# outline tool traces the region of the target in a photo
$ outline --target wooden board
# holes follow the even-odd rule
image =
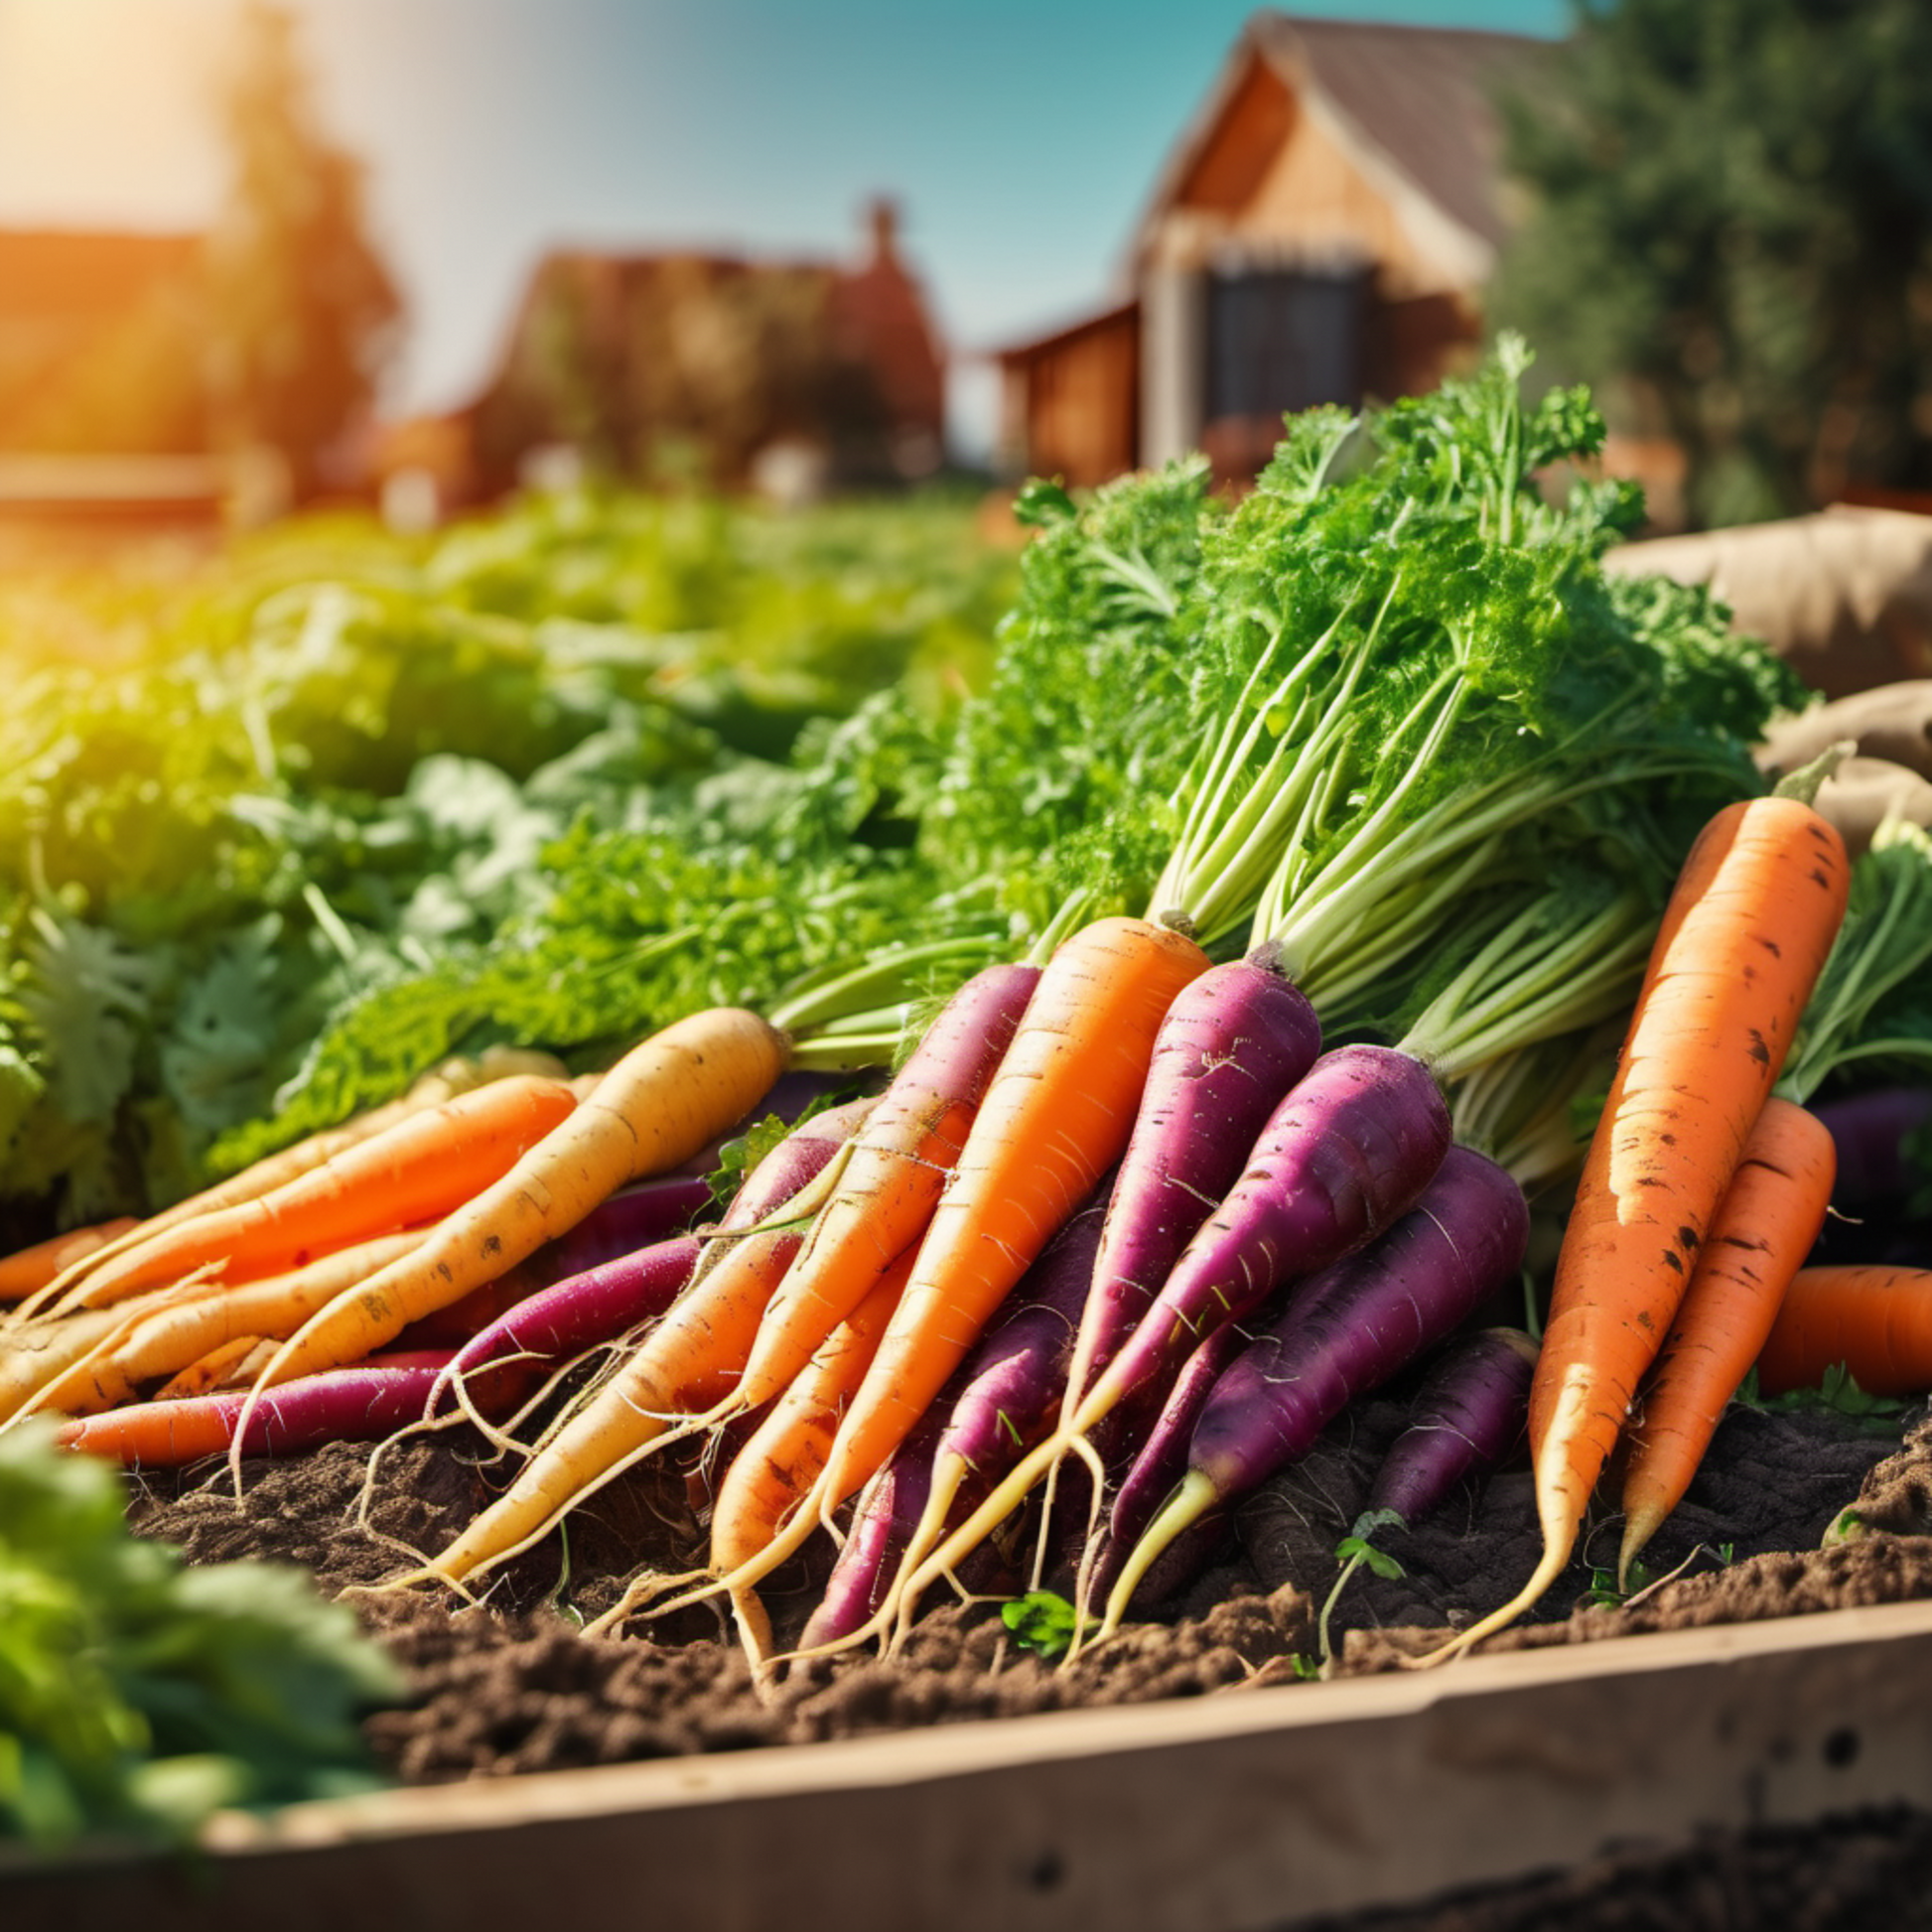
[[[1870,1804],[1932,1801],[1932,1604],[1906,1604],[1464,1661],[1442,1671],[1219,1695],[1202,1700],[948,1726],[872,1738],[430,1788],[216,1820],[198,1871],[104,1852],[57,1866],[0,1865],[0,1922],[11,1932],[141,1926],[144,1932],[359,1932],[617,1922],[692,1932],[1037,1932],[1067,1926],[1118,1932],[1257,1932],[1308,1915],[1429,1897],[1447,1888],[1574,1863],[1614,1847],[1681,1845],[1700,1828],[1804,1822]]]

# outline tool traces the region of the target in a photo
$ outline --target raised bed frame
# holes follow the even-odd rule
[[[58,1864],[0,1861],[0,1922],[8,1931],[309,1932],[470,1932],[486,1926],[640,1925],[695,1932],[1248,1932],[1580,1863],[1616,1847],[1680,1848],[1702,1829],[1804,1823],[1872,1805],[1932,1802],[1932,1603],[1913,1603],[1465,1660],[1443,1670],[935,1728],[853,1740],[423,1788],[216,1820],[194,1868],[98,1847]]]

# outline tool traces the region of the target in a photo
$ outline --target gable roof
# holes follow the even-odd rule
[[[1163,214],[1176,204],[1257,65],[1272,72],[1399,210],[1430,252],[1471,284],[1485,277],[1507,226],[1498,193],[1500,132],[1491,91],[1534,72],[1555,43],[1511,34],[1306,18],[1268,9],[1251,15],[1206,100],[1168,158],[1135,234],[1130,256],[1139,260]]]

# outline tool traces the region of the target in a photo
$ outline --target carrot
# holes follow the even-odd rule
[[[240,1335],[282,1340],[339,1295],[421,1244],[426,1231],[414,1230],[379,1237],[339,1251],[299,1269],[230,1288],[204,1288],[174,1299],[118,1329],[105,1343],[42,1389],[27,1407],[76,1416],[97,1413],[133,1399],[141,1383],[172,1375]]]
[[[750,1354],[731,1393],[712,1410],[686,1419],[684,1431],[723,1427],[777,1397],[802,1372],[816,1350],[924,1231],[983,1098],[1040,975],[1033,965],[999,965],[979,972],[947,1003],[852,1139],[836,1188],[820,1208],[796,1258],[764,1310]]]
[[[195,1398],[246,1384],[273,1346],[271,1338],[243,1334],[221,1344],[173,1376],[154,1393],[154,1401],[164,1402]]]
[[[50,1300],[128,1248],[188,1219],[260,1197],[321,1167],[348,1147],[371,1138],[420,1109],[438,1105],[482,1085],[515,1075],[563,1076],[565,1068],[554,1056],[537,1050],[498,1045],[487,1048],[474,1059],[455,1057],[419,1076],[402,1095],[269,1155],[207,1188],[183,1199],[145,1219],[129,1223],[113,1239],[69,1259],[43,1292]]]
[[[855,1106],[809,1120],[764,1158],[740,1193],[769,1210],[733,1233],[717,1264],[686,1289],[628,1357],[537,1450],[512,1484],[434,1561],[396,1583],[434,1579],[457,1586],[533,1546],[578,1503],[730,1395],[750,1354],[764,1311],[804,1240],[807,1221],[837,1181],[839,1163],[834,1155],[813,1169],[800,1143],[841,1145],[866,1116]],[[771,1174],[787,1176],[793,1189],[787,1198],[771,1199]]]
[[[808,1492],[823,1467],[845,1406],[866,1374],[909,1276],[917,1248],[909,1248],[886,1270],[850,1315],[832,1330],[796,1377],[778,1397],[733,1458],[718,1491],[712,1518],[709,1574],[726,1577],[763,1552]],[[748,1587],[733,1593],[733,1608],[744,1646],[755,1669],[762,1664],[772,1648],[769,1620],[754,1590]],[[587,1634],[619,1624],[636,1599],[630,1591],[587,1629]]]
[[[304,1379],[275,1392],[261,1408],[251,1408],[240,1392],[220,1392],[178,1400],[148,1402],[65,1423],[55,1438],[59,1447],[116,1459],[129,1466],[176,1467],[221,1452],[280,1455],[334,1441],[373,1441],[385,1436],[420,1412],[425,1395],[446,1355],[391,1357]]]
[[[75,1364],[111,1342],[130,1322],[168,1304],[173,1291],[160,1291],[117,1309],[81,1311],[64,1316],[42,1315],[9,1328],[0,1351],[0,1427],[10,1426],[46,1386],[67,1373]]]
[[[621,1184],[674,1168],[746,1115],[783,1070],[786,1038],[748,1010],[718,1007],[678,1021],[634,1047],[604,1075],[581,1103],[498,1178],[440,1222],[426,1241],[312,1316],[278,1351],[251,1391],[251,1401],[280,1382],[362,1359],[395,1337],[412,1321],[454,1302],[572,1228]]]
[[[1915,1395],[1932,1389],[1932,1271],[1885,1264],[1824,1266],[1801,1270],[1791,1284],[1757,1362],[1759,1389],[1766,1396],[1818,1385],[1828,1370],[1843,1365],[1864,1393],[1887,1396]]]
[[[730,1248],[721,1238],[796,1215],[779,1211],[835,1159],[856,1125],[865,1119],[873,1102],[861,1099],[816,1115],[794,1130],[758,1167],[715,1228],[630,1249],[573,1273],[528,1296],[466,1339],[451,1362],[444,1386],[433,1392],[426,1419],[459,1387],[466,1388],[493,1367],[512,1368],[513,1379],[540,1363],[559,1363],[662,1317],[683,1293]],[[571,1237],[548,1244],[532,1264],[598,1248],[579,1239],[626,1198],[621,1194],[588,1217]],[[648,1340],[629,1358],[633,1363],[648,1352]]]
[[[802,1249],[770,1304],[729,1410],[741,1414],[773,1399],[800,1374],[822,1341],[861,1305],[899,1256],[922,1235],[963,1147],[968,1131],[1041,975],[1029,965],[1001,965],[978,973],[943,1009],[855,1137],[840,1184],[818,1215]]]
[[[522,1155],[571,1114],[577,1103],[567,1083],[533,1075],[492,1082],[434,1108],[410,1113],[381,1133],[344,1149],[319,1167],[267,1194],[175,1224],[95,1270],[72,1293],[71,1306],[104,1307],[137,1291],[216,1264],[230,1280],[243,1281],[296,1268],[340,1247],[447,1215],[510,1170]]]
[[[1510,1622],[1547,1589],[1570,1560],[1594,1483],[1617,1441],[1636,1388],[1676,1313],[1697,1253],[1773,1084],[1845,912],[1850,865],[1838,832],[1800,799],[1774,795],[1728,806],[1706,826],[1685,862],[1650,959],[1616,1073],[1589,1149],[1558,1260],[1552,1304],[1532,1390],[1530,1436],[1543,1555],[1521,1592],[1417,1664],[1440,1662]]]
[[[0,1303],[16,1303],[47,1289],[67,1270],[88,1259],[140,1224],[135,1218],[124,1216],[103,1223],[59,1234],[0,1259]]]
[[[1829,1128],[1803,1108],[1774,1095],[1767,1101],[1702,1248],[1678,1314],[1661,1349],[1633,1436],[1621,1492],[1625,1526],[1618,1562],[1618,1587],[1623,1589],[1631,1563],[1682,1499],[1728,1404],[1769,1334],[1784,1296],[1823,1226],[1835,1179],[1836,1152]]]
[[[843,1422],[812,1496],[765,1551],[712,1587],[737,1588],[757,1582],[803,1543],[812,1527],[886,1462],[971,1347],[995,1310],[1127,1147],[1160,1025],[1179,991],[1209,967],[1205,954],[1180,932],[1147,921],[1119,916],[1094,922],[1063,942],[1046,967],[968,1135],[952,1180],[933,1213],[905,1291],[877,1355]]]

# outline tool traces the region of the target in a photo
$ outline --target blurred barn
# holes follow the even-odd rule
[[[1482,296],[1506,229],[1493,90],[1530,75],[1548,43],[1502,34],[1300,19],[1268,10],[1252,16],[1200,110],[1169,156],[1127,249],[1117,298],[1095,314],[1001,351],[1003,463],[1011,472],[1052,475],[1081,485],[1201,448],[1224,480],[1252,477],[1273,449],[1285,410],[1427,391],[1475,350]]]
[[[883,199],[868,207],[864,250],[856,261],[760,259],[715,253],[555,250],[540,260],[522,296],[495,365],[475,402],[452,417],[400,428],[385,456],[392,472],[411,464],[431,472],[446,499],[484,500],[521,483],[562,481],[581,473],[736,489],[753,485],[780,498],[806,498],[826,488],[900,484],[932,474],[943,459],[945,361],[922,290],[898,250],[897,209]]]

